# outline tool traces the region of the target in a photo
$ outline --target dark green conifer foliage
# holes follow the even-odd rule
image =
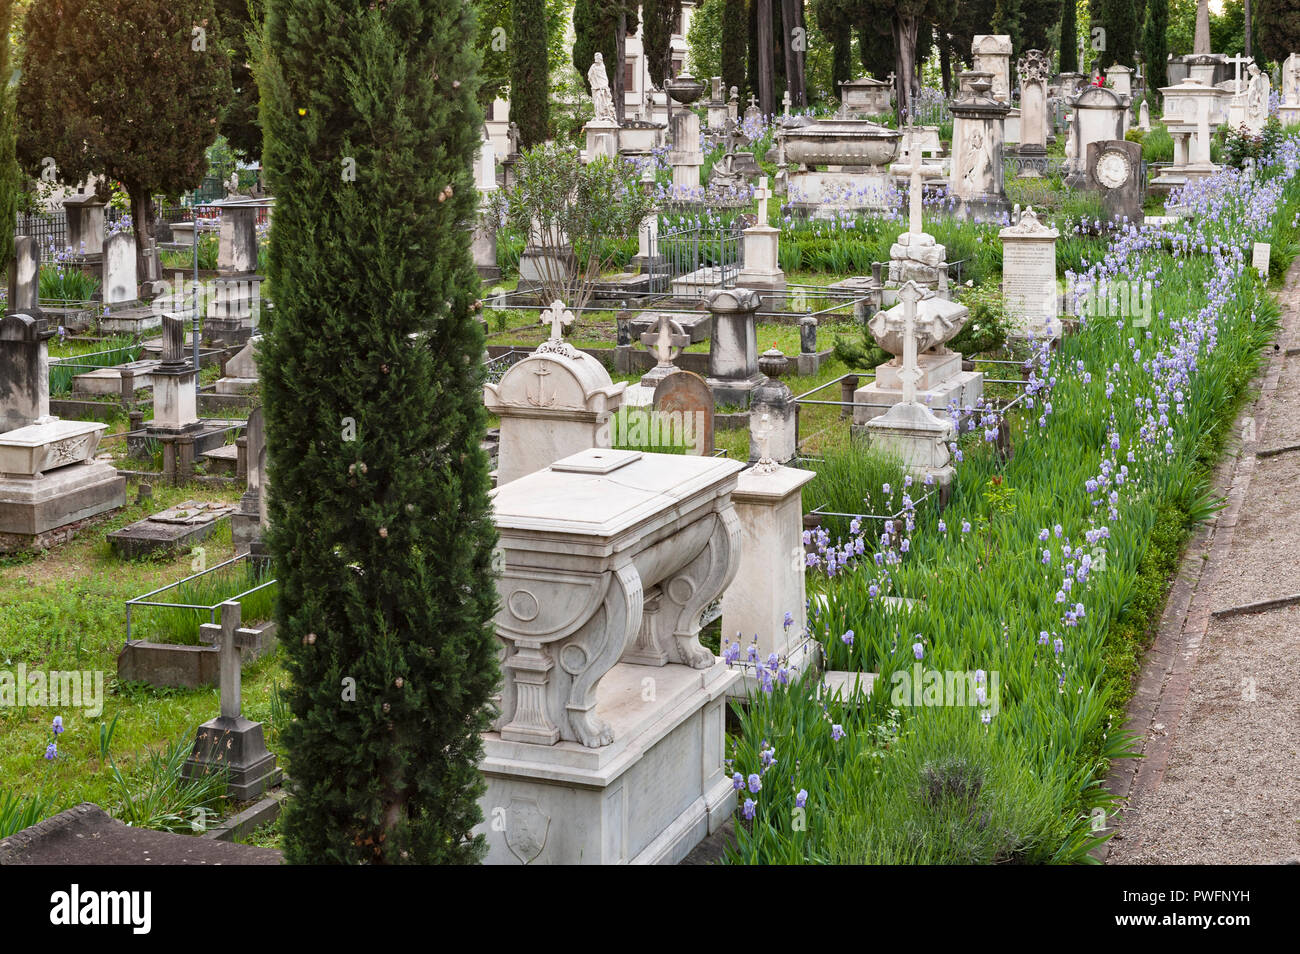
[[[284,729],[295,792],[285,816],[285,857],[295,863],[461,863],[478,859],[484,844],[469,834],[479,818],[481,732],[497,677],[488,464],[480,445],[486,425],[481,395],[483,338],[477,318],[479,286],[468,243],[478,201],[471,174],[483,124],[477,93],[474,7],[460,0],[269,0],[265,47],[258,68],[267,175],[276,198],[268,270],[275,303],[259,358],[264,393],[269,474],[270,547],[280,585],[276,615],[291,682],[289,700],[294,718]]]

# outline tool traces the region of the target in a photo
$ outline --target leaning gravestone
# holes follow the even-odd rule
[[[138,290],[136,260],[136,242],[133,234],[123,232],[108,237],[103,246],[102,283],[103,304],[107,306],[133,304],[138,301]]]
[[[658,417],[661,435],[665,426],[670,428],[669,433],[682,433],[688,453],[701,456],[713,454],[714,445],[714,408],[712,391],[703,379],[692,373],[678,370],[661,380],[654,392],[654,412]]]
[[[14,256],[9,266],[7,314],[24,314],[38,318],[40,255],[39,246],[34,238],[27,236],[14,236]]]

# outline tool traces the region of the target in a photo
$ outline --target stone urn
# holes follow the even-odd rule
[[[917,340],[917,355],[939,348],[957,335],[970,317],[968,308],[963,304],[934,296],[917,301],[914,329]],[[879,346],[894,357],[901,357],[904,349],[904,304],[900,302],[891,309],[878,311],[868,322],[868,329]]]
[[[684,73],[665,84],[665,91],[674,101],[682,105],[689,105],[697,101],[703,94],[706,86],[688,73]]]
[[[900,155],[902,134],[898,131],[861,119],[840,118],[820,121],[784,130],[785,159],[808,168],[830,165],[850,167],[864,166],[883,167],[894,161]]]
[[[789,359],[778,349],[774,347],[760,354],[758,361],[758,365],[760,372],[773,381],[778,380],[786,374],[789,368]]]

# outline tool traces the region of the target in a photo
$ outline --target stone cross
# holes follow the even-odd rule
[[[1234,94],[1242,92],[1241,77],[1241,69],[1243,65],[1254,62],[1254,58],[1238,54],[1227,59],[1227,62],[1234,65]]]
[[[783,94],[782,100],[783,106],[783,115],[787,117],[790,115],[790,109],[792,102],[791,96],[788,88]]]
[[[754,109],[758,108],[758,102],[756,97],[752,92],[749,98],[749,108]]]
[[[217,645],[219,652],[220,718],[237,719],[241,714],[241,650],[255,646],[258,635],[258,631],[241,627],[241,604],[236,601],[226,601],[221,606],[221,623],[200,624],[200,638],[203,642]]]
[[[896,83],[896,73],[892,71],[887,75],[887,82],[892,86]]]
[[[773,194],[768,187],[768,177],[764,176],[759,179],[758,187],[754,191],[754,196],[758,201],[758,220],[756,224],[764,227],[768,225],[768,218],[767,203]]]
[[[659,367],[672,367],[672,362],[682,349],[689,345],[691,341],[690,335],[683,332],[682,327],[668,315],[660,314],[651,328],[640,336],[641,341],[654,353]]]
[[[917,143],[915,127],[911,127],[909,170],[910,174],[909,193],[909,226],[908,230],[910,234],[921,234],[923,230],[922,205],[923,195],[923,177],[941,175],[942,171],[923,164],[920,150]]]
[[[902,386],[902,402],[909,404],[916,403],[917,384],[922,375],[918,362],[916,327],[916,307],[923,294],[914,281],[908,281],[898,292],[898,299],[904,304],[904,316],[902,368],[899,375]]]
[[[563,302],[557,299],[551,304],[550,308],[543,312],[540,319],[540,323],[551,325],[550,341],[558,341],[562,339],[563,329],[572,323],[574,319],[573,313],[565,308]]]

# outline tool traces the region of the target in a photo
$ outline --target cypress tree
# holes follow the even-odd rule
[[[1254,36],[1264,57],[1279,62],[1283,62],[1290,52],[1300,50],[1300,0],[1255,0],[1252,13]]]
[[[550,101],[547,23],[545,5],[545,0],[513,0],[513,54],[511,62],[511,116],[518,126],[522,147],[530,147],[548,139]]]
[[[724,93],[729,96],[730,88],[735,86],[743,99],[747,91],[746,73],[748,40],[748,13],[745,0],[724,0],[721,47],[721,72],[725,88]]]
[[[9,39],[13,15],[14,0],[0,0],[0,92],[0,224],[0,274],[5,274],[12,257],[19,185],[19,172],[15,157],[14,94],[9,81],[11,70],[9,58],[10,43]]]
[[[1168,85],[1167,66],[1168,44],[1167,32],[1168,22],[1168,0],[1148,0],[1146,24],[1143,40],[1144,55],[1146,60],[1147,86],[1152,102],[1158,95],[1158,89]]]
[[[1093,25],[1105,28],[1105,47],[1097,53],[1097,66],[1102,69],[1116,63],[1131,67],[1135,65],[1134,53],[1140,26],[1133,0],[1101,0],[1094,8]]]
[[[1078,72],[1079,68],[1078,54],[1077,15],[1076,0],[1062,0],[1062,8],[1060,24],[1060,62],[1059,71],[1064,72]]]
[[[479,286],[468,244],[478,201],[470,170],[480,142],[474,7],[460,0],[394,0],[370,5],[338,0],[269,0],[264,56],[259,61],[266,170],[275,195],[268,276],[276,294],[260,357],[266,417],[270,525],[266,538],[280,582],[275,615],[290,677],[289,701],[295,719],[284,730],[295,794],[285,808],[285,857],[292,863],[460,863],[480,858],[484,840],[471,837],[483,784],[477,768],[490,695],[497,683],[488,464],[480,445],[486,422],[481,396],[483,336],[475,316]]]
[[[651,81],[660,88],[669,77],[671,65],[671,40],[675,26],[681,18],[681,0],[643,0],[641,15],[643,23],[642,38],[647,68]]]

